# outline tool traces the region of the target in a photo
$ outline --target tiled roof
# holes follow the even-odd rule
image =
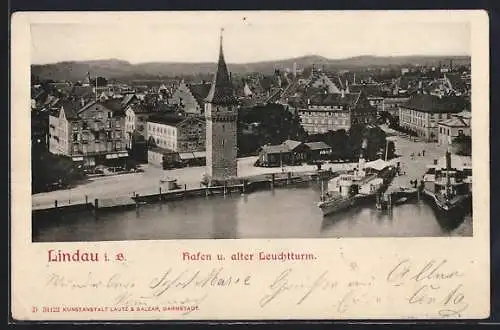
[[[139,103],[135,104],[130,105],[130,107],[134,112],[135,113],[147,113],[156,112],[156,110],[148,107],[143,104]]]
[[[310,105],[325,105],[332,106],[345,105],[349,106],[353,108],[355,107],[360,97],[360,93],[345,93],[343,96],[341,93],[329,94],[321,93],[313,95],[310,99]]]
[[[423,112],[440,113],[457,113],[463,110],[466,104],[464,100],[461,98],[454,96],[439,97],[437,96],[426,94],[414,94],[409,100],[406,104],[402,105],[402,107],[419,111]]]
[[[81,98],[87,98],[94,97],[94,95],[93,88],[90,86],[73,86],[70,92],[70,96]]]
[[[357,84],[355,85],[353,84],[348,86],[349,88],[349,92],[351,93],[355,93],[363,91],[367,96],[376,97],[382,96],[382,93],[380,88],[379,85],[373,84]]]
[[[219,58],[218,62],[217,71],[214,81],[208,94],[205,100],[206,101],[213,104],[226,105],[232,105],[237,104],[237,98],[236,100],[234,89],[230,79],[226,63],[224,58],[222,46],[222,37],[221,39]]]
[[[320,142],[308,142],[304,144],[308,147],[309,147],[310,150],[318,150],[331,149],[331,147],[329,145],[322,141],[318,141]]]
[[[299,141],[289,140],[287,140],[282,143],[282,144],[286,146],[289,150],[293,150],[295,149],[303,143]]]
[[[121,102],[122,106],[124,107],[128,106],[130,102],[134,100],[134,98],[136,99],[138,98],[134,95],[136,94],[126,94]]]
[[[69,101],[64,101],[63,103],[62,101],[61,109],[65,110],[64,111],[64,113],[67,119],[77,119],[78,117],[78,111],[80,107],[78,103],[77,102]]]
[[[262,151],[266,153],[272,154],[283,153],[289,153],[290,151],[290,149],[285,145],[281,144],[279,145],[266,145],[262,146]]]
[[[159,115],[161,114],[150,117],[148,121],[150,122],[168,125],[176,125],[187,119],[186,117],[175,115],[167,114],[169,115],[163,114]]]
[[[440,124],[438,125],[442,125],[450,127],[469,127],[469,126],[464,120],[460,118],[454,117],[438,123]]]
[[[208,83],[203,83],[199,84],[188,84],[187,86],[192,94],[196,100],[199,106],[202,108],[204,107],[204,100],[208,95],[210,91],[211,87],[212,84]]]
[[[446,73],[445,75],[448,80],[449,80],[451,84],[453,89],[459,91],[464,91],[466,88],[466,84],[459,74],[453,73]]]

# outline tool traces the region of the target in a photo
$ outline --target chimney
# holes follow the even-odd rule
[[[345,92],[342,88],[341,93],[341,98],[344,98],[345,96]]]
[[[353,82],[354,86],[356,83],[356,73],[354,73]]]

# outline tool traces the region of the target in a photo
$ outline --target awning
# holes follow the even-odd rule
[[[195,158],[206,158],[206,152],[204,151],[202,152],[193,152]]]
[[[180,153],[179,156],[181,160],[183,160],[194,159],[195,157],[193,153]]]
[[[389,166],[390,166],[390,163],[386,162],[385,161],[381,159],[377,159],[377,160],[370,162],[366,163],[365,166],[371,168],[376,169],[374,170],[380,171]]]
[[[82,161],[85,159],[82,157],[72,157],[72,160],[75,161]]]
[[[106,157],[106,159],[114,159],[118,158],[118,154],[107,154]]]

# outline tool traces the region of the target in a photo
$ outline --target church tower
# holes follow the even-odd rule
[[[220,43],[220,47],[217,71],[210,90],[205,100],[206,136],[206,160],[207,174],[212,181],[221,181],[237,176],[237,106],[238,102],[233,88],[223,54],[222,35],[221,30]]]

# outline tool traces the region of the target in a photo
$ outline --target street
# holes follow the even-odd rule
[[[170,170],[164,170],[158,167],[147,164],[143,166],[144,172],[118,175],[106,177],[93,178],[86,182],[70,189],[39,193],[32,196],[32,209],[38,209],[52,207],[56,199],[59,206],[85,202],[86,195],[89,202],[97,198],[102,199],[129,196],[136,194],[152,194],[158,192],[160,185],[160,179],[166,176],[177,179],[178,185],[185,185],[189,188],[199,187],[202,177],[205,172],[205,167],[189,167]],[[444,155],[445,149],[434,143],[415,142],[403,137],[395,137],[396,154],[401,156],[390,161],[394,164],[400,162],[402,171],[407,173],[398,180],[405,181],[405,185],[409,185],[409,180],[420,179],[425,171],[427,165],[432,163],[433,159],[438,159]],[[282,172],[282,168],[266,168],[253,166],[257,157],[238,158],[238,175],[241,177]],[[314,171],[318,168],[314,165],[303,165],[301,166],[286,166],[283,170],[294,172]],[[326,164],[321,168],[335,171],[350,168],[353,164]],[[425,149],[425,156],[417,155]],[[409,156],[413,153],[415,155],[413,159]]]
[[[205,166],[195,167],[188,167],[170,170],[164,170],[158,167],[147,164],[143,166],[144,172],[118,175],[106,177],[100,177],[89,180],[89,182],[79,185],[70,189],[39,193],[32,196],[32,205],[33,209],[40,209],[53,207],[56,199],[59,206],[84,202],[87,195],[88,201],[92,201],[96,198],[113,198],[127,196],[133,196],[134,193],[143,195],[157,193],[160,187],[160,179],[167,176],[176,179],[178,184],[182,186],[185,185],[189,188],[198,188],[205,172]],[[253,165],[258,157],[247,157],[238,159],[238,176],[244,177],[262,174],[280,173],[283,170],[279,167],[273,168],[254,167]],[[303,165],[301,166],[284,166],[283,171],[298,172],[313,171],[318,168],[314,165]],[[321,168],[336,170],[348,169],[352,165],[348,164],[326,164]]]

